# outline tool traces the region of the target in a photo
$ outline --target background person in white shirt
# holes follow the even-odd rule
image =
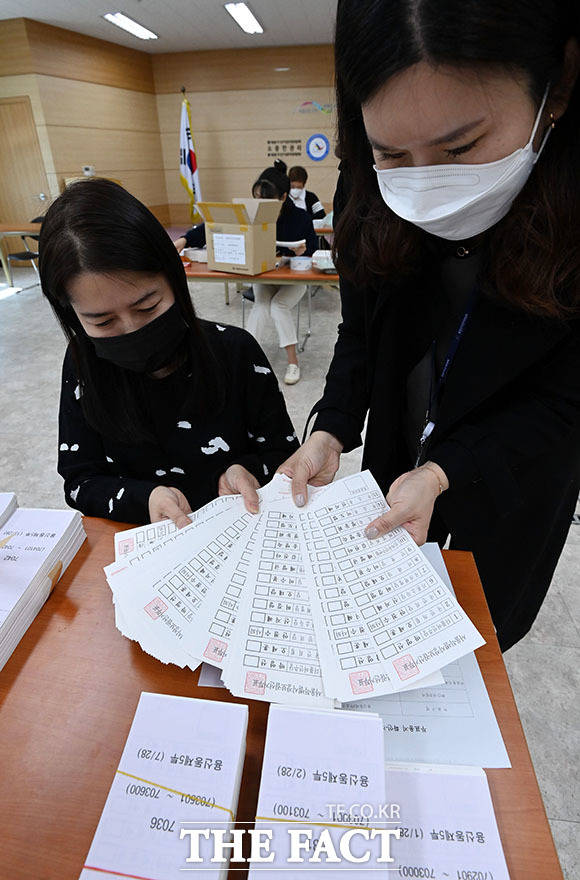
[[[272,321],[276,328],[280,347],[285,349],[288,362],[283,382],[288,385],[296,384],[300,378],[300,369],[297,356],[297,337],[295,321],[291,311],[298,303],[306,291],[306,283],[282,285],[261,283],[253,283],[254,302],[247,325],[248,331],[258,340],[263,339],[268,325]],[[273,165],[263,171],[253,186],[252,193],[254,198],[278,199],[282,204],[276,225],[276,241],[291,243],[306,242],[294,248],[277,246],[277,254],[288,256],[311,256],[317,248],[317,239],[310,215],[297,208],[289,196],[290,182],[284,161],[277,159]]]

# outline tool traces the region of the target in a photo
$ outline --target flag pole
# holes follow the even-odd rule
[[[197,223],[203,220],[196,206],[202,199],[195,147],[192,133],[191,116],[191,109],[186,96],[186,89],[184,85],[179,89],[182,96],[182,103],[180,129],[180,179],[183,186],[188,193],[190,205],[190,217],[193,222]]]

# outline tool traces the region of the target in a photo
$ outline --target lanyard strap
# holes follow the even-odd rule
[[[433,381],[436,371],[436,340],[433,340],[431,349],[432,353],[432,366],[428,408],[426,413],[425,426],[419,441],[419,447],[415,467],[417,467],[422,454],[424,445],[434,429],[435,423],[432,416],[435,405],[439,399],[447,379],[448,373],[458,349],[474,307],[479,289],[475,285],[469,297],[465,312],[459,323],[449,346],[440,375],[437,381]]]

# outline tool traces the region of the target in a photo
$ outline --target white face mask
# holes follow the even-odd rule
[[[294,200],[301,199],[305,196],[305,192],[303,188],[294,187],[290,189],[290,195]]]
[[[383,200],[397,215],[430,233],[448,240],[460,240],[472,237],[492,227],[507,214],[514,200],[525,184],[549,136],[551,128],[547,131],[537,155],[532,146],[549,90],[548,84],[527,145],[501,159],[483,164],[447,164],[427,166],[380,169],[374,166]]]

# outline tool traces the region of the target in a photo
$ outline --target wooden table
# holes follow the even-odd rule
[[[226,689],[197,688],[197,673],[161,664],[121,635],[115,626],[111,594],[101,568],[113,559],[113,533],[123,527],[105,520],[84,519],[88,539],[0,675],[0,739],[2,754],[0,781],[1,826],[0,869],[1,880],[77,880],[114,777],[141,690],[249,704],[247,748],[237,815],[242,822],[255,817],[268,709],[268,704],[233,698]],[[459,600],[488,643],[476,652],[513,768],[486,771],[511,880],[563,880],[521,724],[471,553],[448,551],[443,554]],[[245,875],[238,870],[229,874],[238,880]]]
[[[12,286],[12,277],[10,265],[5,254],[2,242],[4,238],[8,237],[39,234],[41,226],[41,223],[25,223],[23,224],[0,224],[0,260],[6,277],[10,286]]]
[[[298,347],[299,351],[304,351],[305,344],[311,334],[312,316],[312,292],[315,287],[336,287],[340,281],[337,273],[326,273],[314,268],[308,271],[294,271],[287,265],[256,275],[210,270],[207,263],[192,262],[185,270],[188,280],[224,283],[226,304],[229,305],[229,297],[228,282],[233,281],[238,283],[243,281],[279,285],[306,284],[306,294],[308,313],[308,325],[302,341]],[[298,306],[297,336],[300,340],[300,302]]]

